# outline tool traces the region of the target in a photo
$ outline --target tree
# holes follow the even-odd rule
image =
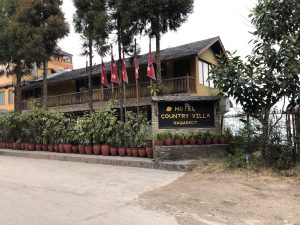
[[[137,14],[135,14],[134,6],[135,0],[129,0],[126,1],[122,0],[108,0],[109,9],[110,33],[115,33],[118,49],[118,54],[119,58],[118,63],[118,68],[120,80],[120,116],[121,120],[124,120],[124,111],[123,107],[124,103],[124,94],[122,89],[123,81],[121,77],[122,73],[122,53],[124,52],[128,53],[129,52],[133,52],[134,46],[134,38],[137,33],[138,35],[138,25]]]
[[[34,1],[32,9],[35,10],[35,14],[36,14],[32,23],[39,27],[39,31],[43,41],[43,46],[45,50],[45,53],[41,59],[43,66],[43,107],[47,109],[48,107],[48,95],[47,80],[48,66],[48,62],[52,54],[56,51],[57,45],[57,40],[61,39],[67,35],[69,31],[68,25],[65,20],[64,14],[61,10],[62,0],[41,0],[37,1]]]
[[[156,37],[156,53],[157,73],[157,77],[159,86],[162,81],[161,72],[161,68],[160,45],[161,35],[166,33],[170,30],[176,31],[187,19],[189,14],[193,11],[194,0],[141,0],[137,0],[136,7],[136,14],[138,15],[142,25],[141,28],[147,34],[151,37]]]
[[[102,0],[73,0],[76,8],[76,11],[73,19],[75,27],[76,32],[80,33],[84,42],[83,45],[84,52],[83,55],[87,55],[89,58],[89,65],[88,84],[89,100],[89,104],[90,114],[93,110],[92,93],[92,85],[93,63],[93,47],[95,44],[99,51],[103,53],[107,50],[105,44],[109,34],[108,19],[107,9],[107,5],[106,1]]]
[[[46,53],[43,47],[43,41],[38,28],[32,24],[32,19],[35,15],[31,14],[32,10],[31,7],[32,1],[28,0],[4,0],[0,2],[0,8],[1,12],[0,17],[0,27],[1,31],[0,36],[0,63],[6,64],[8,63],[14,66],[11,72],[10,70],[10,75],[15,74],[16,78],[15,97],[15,110],[19,112],[22,110],[21,103],[21,80],[22,76],[29,74],[33,64],[38,57]]]
[[[245,62],[239,57],[229,53],[225,56],[221,56],[219,60],[220,66],[213,68],[211,79],[214,79],[216,86],[222,90],[222,92],[236,99],[242,106],[245,112],[261,121],[262,126],[263,154],[266,145],[269,140],[271,128],[269,122],[271,108],[283,98],[287,98],[289,103],[287,107],[293,107],[300,103],[300,83],[299,79],[300,69],[300,25],[299,21],[300,7],[297,0],[289,0],[285,1],[277,0],[259,0],[251,15],[252,23],[256,28],[254,34],[258,38],[253,41],[255,45],[251,55],[247,56]]]

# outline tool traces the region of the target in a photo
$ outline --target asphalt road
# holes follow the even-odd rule
[[[19,158],[0,156],[0,225],[91,225],[95,224],[100,225],[140,225],[177,224],[176,219],[172,216],[168,215],[161,211],[154,211],[143,209],[139,202],[138,196],[145,192],[165,185],[175,180],[185,173],[135,168],[106,166],[102,165],[46,160]]]

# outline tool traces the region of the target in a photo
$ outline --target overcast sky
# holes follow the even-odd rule
[[[237,54],[244,56],[250,53],[251,47],[248,43],[252,38],[251,34],[248,32],[254,29],[253,28],[248,17],[250,11],[255,5],[257,1],[255,0],[195,0],[194,11],[189,17],[188,21],[182,25],[180,29],[176,32],[170,32],[162,36],[161,49],[172,47],[217,36],[219,35],[226,49],[226,50],[233,51],[237,50]],[[74,69],[85,67],[86,62],[86,58],[80,56],[82,42],[79,34],[75,34],[72,22],[73,15],[75,10],[73,4],[73,0],[64,0],[63,7],[67,21],[69,22],[71,30],[69,36],[59,42],[59,46],[64,50],[72,54],[73,54]],[[143,53],[148,52],[148,39],[144,36],[137,39]],[[96,53],[94,60],[96,64],[100,63],[100,58]],[[113,53],[116,57],[117,52]],[[153,47],[155,43],[153,39]],[[107,57],[106,61],[110,59]]]

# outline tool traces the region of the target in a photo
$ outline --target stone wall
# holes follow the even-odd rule
[[[227,153],[228,145],[191,145],[189,146],[155,146],[154,153],[154,159],[158,161],[175,161],[180,160],[197,159],[201,157],[216,156],[223,156]]]

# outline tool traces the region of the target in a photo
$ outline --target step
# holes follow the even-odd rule
[[[142,158],[125,157],[113,156],[106,156],[98,155],[100,156],[90,155],[69,154],[65,153],[44,152],[28,151],[22,151],[16,150],[0,149],[0,155],[5,156],[19,157],[41,159],[52,160],[67,161],[88,163],[118,166],[131,167],[137,167],[141,168],[154,169],[174,171],[188,172],[193,170],[196,165],[194,160],[187,160],[167,162],[156,161],[152,159]]]

